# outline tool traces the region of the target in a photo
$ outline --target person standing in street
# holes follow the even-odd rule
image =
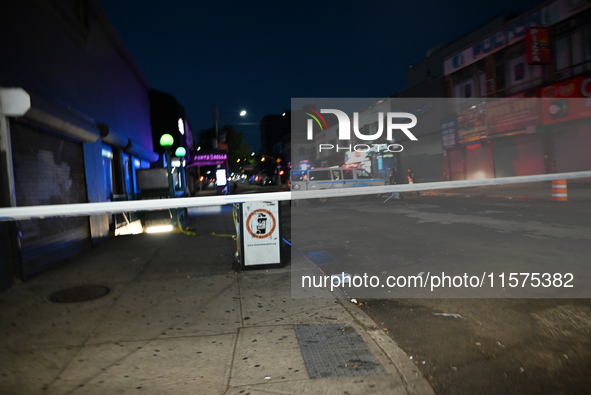
[[[399,173],[397,172],[395,168],[391,168],[391,171],[389,176],[389,180],[391,185],[395,185],[400,183],[399,177]],[[397,199],[402,199],[402,195],[398,192],[393,192],[391,196],[388,200],[392,198]]]
[[[415,175],[411,168],[408,168],[407,171],[407,180],[408,184],[414,184],[415,182]],[[411,192],[415,194],[418,196],[420,195],[418,191],[416,192]]]
[[[407,179],[409,184],[414,184],[415,180],[415,176],[411,168],[408,168],[407,171]]]

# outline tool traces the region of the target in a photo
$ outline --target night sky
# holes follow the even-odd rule
[[[538,0],[499,0],[491,2],[457,0],[393,1],[225,1],[195,1],[177,0],[140,2],[136,1],[99,0],[112,22],[153,88],[173,94],[185,108],[193,132],[213,126],[213,106],[218,105],[222,124],[230,123],[246,133],[248,142],[256,149],[260,148],[258,121],[266,114],[278,114],[290,108],[291,97],[387,97],[406,87],[405,68],[424,59],[427,50],[445,41],[453,41],[504,12],[523,12],[542,2]],[[249,116],[241,119],[237,113],[244,108]],[[258,123],[254,125],[241,125],[237,123]]]

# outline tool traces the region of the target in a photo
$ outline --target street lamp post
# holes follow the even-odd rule
[[[185,173],[184,168],[183,161],[186,154],[186,149],[183,147],[178,147],[175,151],[175,156],[180,159],[179,174],[179,179],[183,188],[184,189],[186,185]]]
[[[160,139],[160,144],[165,150],[168,184],[168,192],[169,198],[176,198],[176,191],[172,169],[172,147],[174,143],[174,139],[172,135],[168,134],[163,134]],[[186,154],[186,149],[183,147],[179,147],[174,151],[174,156],[179,158],[181,162],[179,169],[179,179],[182,185],[186,185],[185,183],[183,167],[182,163],[183,159]],[[179,218],[179,209],[172,209],[172,222],[173,226],[181,226],[181,222]]]
[[[214,143],[214,148],[219,150],[219,123],[220,119],[218,106],[216,105],[214,109],[215,132],[216,136]],[[223,185],[220,185],[217,181],[219,178],[220,173],[218,168],[216,177],[216,182],[218,193],[225,189],[229,195],[232,191],[231,185],[226,185],[227,179],[223,180]],[[229,165],[227,159],[224,166],[225,178],[227,178],[227,174],[229,173]],[[243,117],[247,115],[247,110],[241,110],[239,114],[240,117]],[[226,144],[226,151],[228,150]]]
[[[214,106],[214,111],[215,131],[216,135],[215,142],[215,147],[213,148],[217,149],[219,144],[219,121],[223,119],[227,119],[229,117],[221,118],[219,116],[219,110],[218,105]],[[241,110],[239,114],[240,117],[243,117],[247,115],[247,111],[245,110]]]

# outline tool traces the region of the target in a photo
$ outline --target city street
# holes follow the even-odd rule
[[[7,0],[0,2],[0,45],[4,59],[0,68],[0,395],[208,394],[449,395],[591,394],[591,1],[547,0],[467,2],[315,2],[313,12],[296,2],[159,2]]]
[[[182,232],[116,237],[46,273],[6,291],[1,298],[0,336],[5,357],[0,366],[0,393],[55,394],[127,393],[142,390],[148,393],[271,393],[432,394],[467,394],[585,394],[591,391],[591,306],[585,274],[589,259],[589,204],[573,190],[573,202],[485,197],[480,188],[477,195],[448,196],[451,192],[386,201],[375,196],[335,199],[323,204],[315,201],[282,201],[281,235],[293,246],[285,268],[237,271],[234,262],[236,243],[230,236],[236,231],[230,206],[210,206],[190,209],[190,226]],[[466,272],[471,275],[487,270],[486,286],[420,287],[416,285],[356,288],[349,286],[363,276],[384,281],[389,278],[426,278]],[[533,276],[524,286],[522,271],[573,273],[572,289],[552,280],[549,287],[532,287]],[[330,294],[331,283],[310,293],[297,278],[343,273],[353,276]],[[90,292],[89,284],[108,291],[88,301],[55,302],[50,296],[63,291]],[[236,193],[272,192],[286,187],[240,185]],[[301,332],[311,328],[330,330],[319,337]],[[363,357],[338,348],[353,344]],[[513,284],[511,272],[518,272],[520,284]],[[504,288],[499,282],[502,273],[506,274]],[[541,298],[548,293],[559,298]]]
[[[311,201],[303,201],[292,207],[291,238],[294,248],[316,264],[322,274],[347,274],[381,280],[379,287],[354,288],[350,283],[340,287],[349,298],[355,297],[368,316],[401,347],[427,378],[438,394],[512,394],[535,393],[562,394],[589,393],[591,389],[591,309],[588,267],[591,248],[590,205],[585,201],[562,203],[545,200],[525,200],[456,196],[408,196],[403,200],[390,200],[368,197],[335,199],[324,205]],[[468,287],[429,289],[382,287],[387,276],[420,275],[423,279],[428,271],[432,275],[467,273],[480,276],[485,272],[487,282],[481,287]],[[572,289],[558,282],[545,288],[530,286],[532,278],[521,273],[573,273]],[[499,279],[514,272],[518,274],[511,285],[500,286]]]

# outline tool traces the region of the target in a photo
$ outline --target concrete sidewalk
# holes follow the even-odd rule
[[[229,207],[191,209],[191,224],[195,234],[176,233],[129,236],[111,239],[61,266],[24,284],[17,285],[0,295],[0,394],[104,394],[127,393],[172,394],[434,394],[414,364],[380,328],[352,302],[329,295],[313,299],[292,299],[290,285],[290,268],[237,272],[232,269],[236,242],[229,235],[235,232]],[[322,344],[304,344],[303,335],[310,328],[335,330],[333,338],[360,339],[355,346],[368,350],[374,369],[370,375],[363,372],[364,362],[350,355],[348,361],[340,360]],[[106,296],[86,302],[52,303],[48,297],[58,290],[88,284],[107,286],[111,290]],[[312,374],[314,361],[335,374]],[[321,351],[316,361],[302,350]]]

